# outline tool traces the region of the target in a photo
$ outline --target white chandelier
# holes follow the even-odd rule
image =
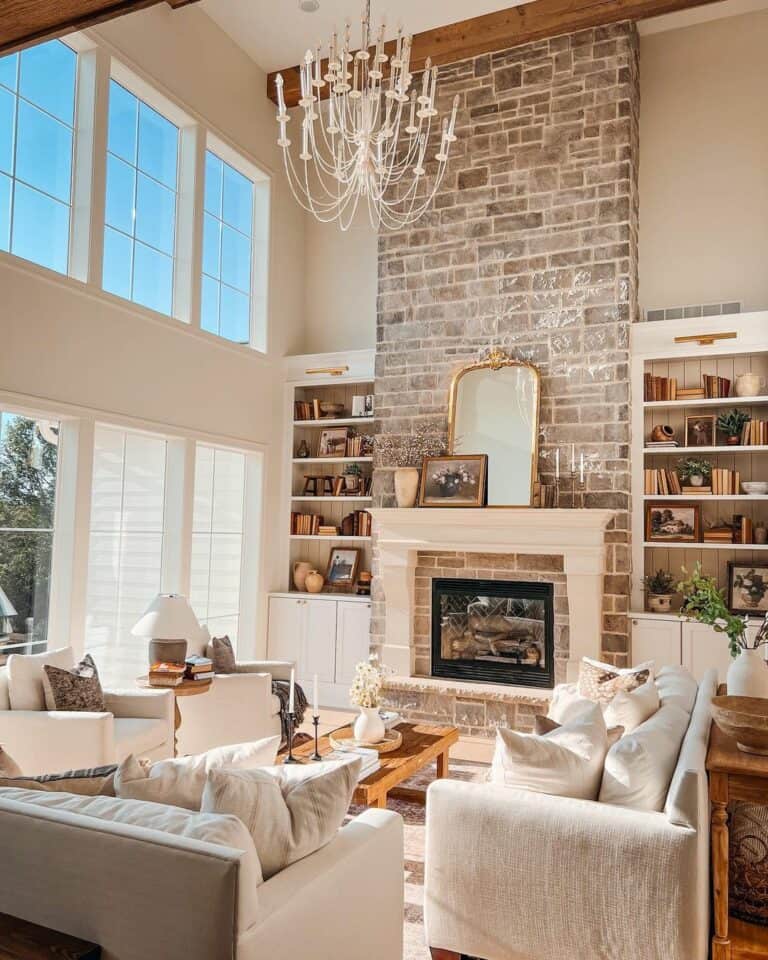
[[[397,229],[416,221],[429,207],[443,179],[451,144],[457,140],[454,131],[459,98],[454,97],[451,115],[440,120],[436,104],[438,70],[427,58],[420,90],[411,87],[410,63],[412,38],[399,29],[393,56],[384,53],[384,21],[374,44],[370,32],[370,0],[362,17],[361,47],[355,52],[350,51],[350,25],[347,21],[340,46],[335,32],[330,42],[327,72],[322,76],[321,47],[307,51],[301,68],[301,149],[298,166],[291,155],[287,127],[291,118],[286,110],[281,73],[276,76],[280,131],[278,145],[282,147],[287,177],[298,203],[323,223],[338,220],[342,230],[349,229],[361,200],[365,199],[373,228]],[[433,178],[427,176],[426,165],[431,134],[437,167]],[[328,87],[327,104],[320,105],[321,89]],[[389,62],[389,75],[384,69]]]

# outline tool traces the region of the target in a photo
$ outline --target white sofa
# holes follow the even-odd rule
[[[716,691],[716,671],[709,672],[701,682],[662,812],[640,811],[592,801],[547,796],[495,785],[442,780],[430,785],[427,797],[425,880],[425,929],[434,956],[445,960],[463,953],[485,960],[641,960],[707,960],[709,925],[709,805],[705,762],[710,726],[710,702]]]
[[[12,709],[9,688],[8,665],[0,667],[0,742],[18,764],[25,775],[35,775],[90,767],[119,762],[131,753],[154,760],[173,756],[174,713],[173,696],[167,691],[142,690],[128,691],[105,691],[105,712],[76,712]]]
[[[0,788],[0,846],[3,868],[0,872],[0,911],[101,945],[104,960],[331,960],[402,960],[403,914],[403,838],[401,817],[388,811],[368,810],[346,825],[329,844],[257,886],[247,857],[257,856],[250,837],[240,824],[248,851],[196,838],[39,805],[57,801],[33,799],[52,795]],[[133,801],[98,798],[100,804],[137,804]],[[177,810],[177,815],[200,819],[201,815]],[[214,821],[235,819],[206,814]]]

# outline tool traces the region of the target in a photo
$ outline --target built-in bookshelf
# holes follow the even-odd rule
[[[676,575],[700,562],[704,572],[716,577],[723,588],[728,586],[729,563],[768,565],[768,546],[754,542],[754,529],[760,522],[768,524],[768,494],[748,495],[741,485],[748,481],[768,481],[768,446],[756,423],[768,420],[768,312],[639,324],[633,330],[632,368],[633,424],[632,609],[644,610],[643,575],[662,568]],[[648,534],[648,512],[657,503],[677,512],[694,503],[700,515],[700,531],[697,542],[659,542]],[[686,458],[702,459],[712,466],[711,492],[694,494],[683,489],[678,462]],[[743,412],[755,426],[740,429],[738,444],[728,443],[728,437],[712,423],[721,414],[735,409]],[[735,396],[738,377],[751,372],[763,380],[758,396]],[[677,446],[651,446],[654,426],[671,427]],[[733,541],[704,542],[705,531],[725,536],[733,529]],[[729,396],[710,396],[728,389]],[[740,543],[743,533],[752,539]]]
[[[373,429],[375,414],[373,407],[373,375],[372,360],[335,375],[328,369],[318,373],[302,372],[286,388],[286,408],[287,450],[285,506],[285,532],[287,548],[282,554],[286,561],[281,590],[296,594],[292,573],[295,562],[306,561],[325,576],[333,547],[349,547],[359,551],[358,571],[371,571],[371,521],[368,509],[372,503]]]

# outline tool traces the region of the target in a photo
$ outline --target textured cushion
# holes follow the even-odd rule
[[[115,791],[118,797],[170,804],[192,810],[199,810],[207,775],[211,770],[223,767],[250,769],[274,764],[280,739],[276,736],[253,742],[219,747],[202,754],[160,761],[149,765],[140,765],[134,756],[130,756],[120,764],[115,777]]]
[[[31,777],[24,777],[20,775],[8,775],[0,777],[0,787],[7,787],[47,792],[61,792],[91,796],[115,796],[114,785],[114,776],[117,766],[113,764],[99,767]]]
[[[561,724],[546,716],[537,715],[534,719],[534,734],[537,736],[543,736],[561,727]],[[624,734],[624,727],[620,726],[612,726],[607,729],[607,735],[608,749]]]
[[[561,724],[576,717],[585,710],[589,711],[592,701],[580,696],[578,692],[578,686],[575,682],[568,684],[560,684],[555,687],[548,709],[547,717]]]
[[[697,694],[698,688],[696,680],[683,666],[665,666],[659,672],[655,682],[659,694],[661,705],[672,703],[680,707],[690,714],[693,709]]]
[[[162,720],[146,718],[114,718],[113,725],[117,759],[126,757],[131,753],[140,755],[151,752],[165,743],[169,736],[167,723]]]
[[[578,683],[578,695],[604,705],[610,702],[619,691],[631,691],[653,679],[653,660],[631,668],[618,668],[612,665],[585,657],[581,659]]]
[[[172,806],[107,797],[86,797],[63,793],[45,793],[16,789],[2,792],[4,798],[54,810],[61,810],[95,819],[132,825],[242,850],[239,882],[254,888],[262,882],[261,868],[251,839],[245,827],[234,817],[194,813]],[[162,904],[158,904],[158,910],[162,912]]]
[[[46,710],[53,711],[105,712],[104,697],[96,666],[90,654],[86,654],[80,662],[70,669],[66,669],[49,664],[43,665],[43,686]]]
[[[12,710],[25,710],[42,711],[46,710],[43,684],[43,666],[47,664],[65,669],[71,667],[73,662],[73,656],[71,647],[67,647],[38,654],[23,655],[11,654],[8,660],[9,699]]]
[[[588,799],[595,799],[599,790],[603,763],[608,747],[606,726],[599,705],[593,704],[586,710],[546,735],[524,734],[501,728],[497,732],[496,746],[490,776],[491,781],[498,784],[550,795]]]
[[[609,750],[606,757],[599,797],[601,802],[643,810],[661,811],[664,807],[670,782],[675,769],[679,752],[689,721],[689,715],[676,704],[666,704],[630,734],[625,735]]]
[[[16,777],[21,776],[22,770],[13,758],[7,752],[4,748],[0,746],[0,778],[5,777]]]
[[[206,649],[207,656],[213,661],[213,668],[215,673],[220,674],[231,674],[237,672],[237,666],[235,654],[230,640],[228,636],[218,638],[212,638]]]
[[[606,725],[610,728],[614,726],[623,726],[625,733],[630,733],[651,716],[659,709],[660,703],[657,687],[653,681],[649,681],[633,690],[620,690],[604,708],[604,714]]]
[[[311,854],[332,840],[343,822],[358,780],[362,760],[357,756],[342,761],[320,762],[311,765],[279,766],[257,770],[216,769],[208,773],[200,811],[233,814],[245,824],[254,842],[266,880],[294,862]]]

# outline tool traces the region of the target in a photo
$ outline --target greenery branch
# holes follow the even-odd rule
[[[768,614],[763,621],[754,639],[750,641],[747,636],[748,617],[732,614],[727,606],[723,591],[719,589],[714,578],[702,574],[700,562],[689,576],[687,569],[682,568],[685,579],[678,583],[677,590],[684,596],[679,615],[711,626],[716,632],[725,634],[728,638],[731,656],[736,657],[742,650],[756,649],[768,643]]]

